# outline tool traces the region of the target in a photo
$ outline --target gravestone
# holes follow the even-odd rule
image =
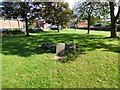
[[[56,47],[56,54],[60,56],[63,56],[65,53],[65,43],[58,43]]]

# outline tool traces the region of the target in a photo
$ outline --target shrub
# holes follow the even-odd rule
[[[34,28],[36,29],[29,29],[30,33],[34,33],[43,32],[43,30],[38,28]]]
[[[12,28],[9,30],[16,31],[21,30],[18,28]]]
[[[13,31],[9,30],[5,30],[1,32],[3,36],[4,35],[12,35],[21,34],[25,34],[25,33],[19,30],[15,30]]]
[[[103,25],[101,24],[96,24],[95,27],[101,27]]]

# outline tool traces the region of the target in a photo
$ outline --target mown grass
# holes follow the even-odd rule
[[[119,38],[108,38],[109,36],[109,32],[99,31],[91,31],[91,34],[87,35],[85,30],[79,30],[75,31],[72,29],[68,29],[60,31],[60,33],[57,33],[57,31],[50,31],[41,33],[37,33],[31,34],[31,36],[30,37],[18,36],[4,36],[2,39],[2,87],[5,88],[118,88],[119,83],[118,82],[118,54],[120,51],[120,47],[118,46],[118,42]],[[76,58],[73,58],[75,59],[64,63],[60,61],[54,59],[55,53],[53,52],[47,52],[43,51],[38,47],[44,42],[51,42],[55,44],[59,43],[60,42],[66,43],[66,44],[74,42],[77,46],[76,50],[77,54]]]

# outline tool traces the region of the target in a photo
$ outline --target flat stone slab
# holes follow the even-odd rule
[[[59,56],[54,56],[54,60],[63,60],[67,58],[66,56],[61,56],[63,57]]]

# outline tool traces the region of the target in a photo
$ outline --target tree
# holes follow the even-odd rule
[[[72,11],[71,20],[74,25],[75,29],[76,32],[78,20],[77,15],[75,15]]]
[[[105,11],[106,11],[106,7],[105,9],[100,7],[105,5],[106,4],[99,2],[82,2],[82,3],[79,1],[77,1],[74,5],[73,9],[76,14],[76,16],[77,14],[79,18],[85,20],[83,19],[87,19],[88,23],[88,33],[87,31],[88,35],[90,31],[90,25],[91,17],[95,16],[93,17],[97,18],[95,17],[100,17],[101,14]]]
[[[90,19],[91,17],[90,24],[90,25],[95,26],[98,21],[99,21],[99,22],[103,20],[99,17],[97,17],[91,16]]]
[[[46,2],[44,4],[42,13],[43,13],[42,17],[44,18],[46,22],[54,25],[57,25],[58,29],[58,33],[59,31],[59,26],[61,25],[63,28],[64,24],[66,26],[70,19],[71,9],[70,11],[68,3],[60,2],[48,2],[50,3]]]
[[[72,13],[72,9],[71,11],[67,2],[65,3],[61,2],[63,3],[59,3],[61,4],[60,9],[61,7],[61,12],[59,12],[59,16],[60,20],[59,23],[61,26],[61,30],[62,28],[67,26],[71,18]]]
[[[30,19],[34,17],[35,18],[36,18],[35,14],[37,13],[33,12],[35,8],[37,9],[38,8],[39,10],[38,6],[37,8],[35,3],[34,5],[32,2],[3,2],[3,6],[4,6],[2,9],[2,14],[5,18],[9,18],[9,19],[13,18],[17,19],[18,18],[23,18],[24,22],[25,20],[26,32],[26,36],[29,36],[28,23]]]
[[[118,7],[118,11],[116,17],[114,12],[115,8],[115,2],[109,2],[110,7],[110,11],[111,21],[111,36],[109,37],[113,38],[117,37],[116,30],[118,28],[116,28],[118,17],[119,19],[120,13],[120,4]]]

